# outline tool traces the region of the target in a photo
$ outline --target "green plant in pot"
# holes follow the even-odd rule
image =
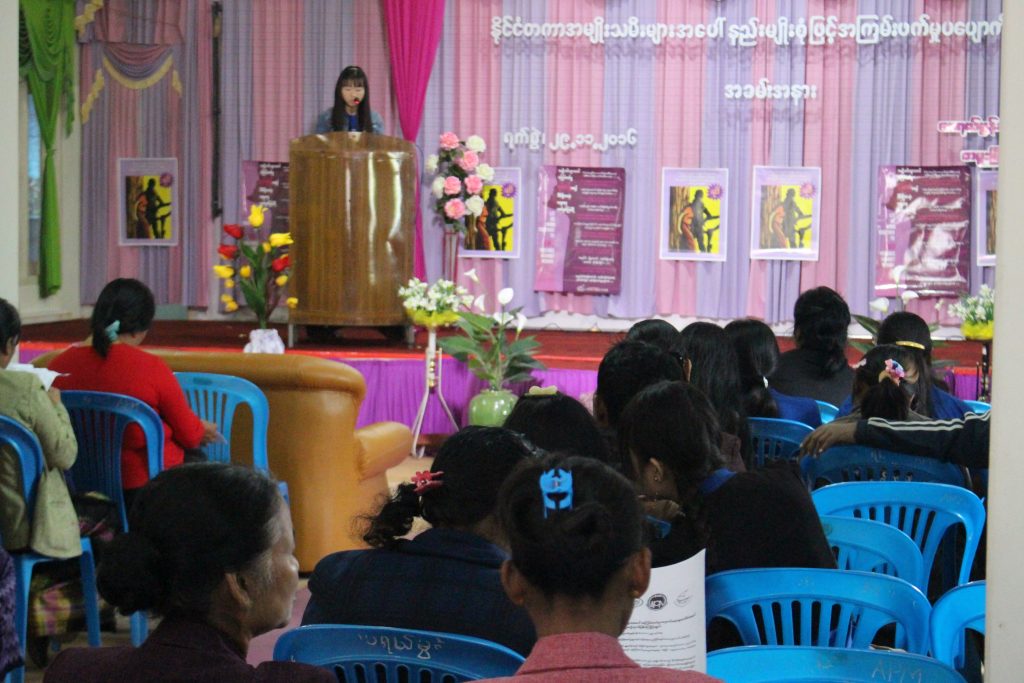
[[[438,342],[444,352],[465,363],[473,374],[488,383],[488,387],[471,400],[469,406],[469,423],[475,425],[501,426],[518,398],[505,387],[510,383],[530,379],[532,370],[546,368],[533,354],[540,345],[533,336],[521,336],[527,318],[521,313],[521,307],[505,310],[515,295],[511,288],[504,288],[497,295],[499,308],[493,315],[487,315],[469,310],[461,311],[456,325],[463,333],[440,338]],[[485,310],[483,294],[474,301],[474,308],[480,311]]]

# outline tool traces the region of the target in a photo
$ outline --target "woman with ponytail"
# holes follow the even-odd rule
[[[164,423],[164,467],[168,468],[184,463],[186,451],[191,451],[200,459],[199,447],[220,438],[215,424],[201,420],[191,409],[184,394],[172,372],[163,360],[138,348],[146,336],[155,313],[154,297],[148,287],[139,280],[120,278],[106,284],[96,301],[90,321],[90,338],[84,343],[74,345],[51,361],[49,368],[64,375],[55,380],[54,385],[63,390],[85,390],[124,394],[140,399],[156,411]],[[122,480],[126,503],[130,506],[133,492],[145,484],[148,478],[145,438],[134,424],[125,431],[122,456]]]
[[[63,651],[48,668],[43,681],[59,683],[196,681],[200,683],[273,682],[327,683],[336,679],[329,670],[298,663],[268,662],[252,668],[245,660],[251,638],[288,624],[298,583],[298,563],[294,555],[294,535],[289,511],[274,482],[256,470],[224,463],[195,463],[163,472],[143,487],[129,516],[130,533],[116,537],[104,554],[98,570],[98,588],[103,597],[125,614],[144,609],[164,618],[140,647],[75,648]]]
[[[507,556],[502,548],[506,543],[495,520],[495,506],[499,488],[515,466],[532,455],[521,437],[504,428],[469,427],[446,439],[428,472],[418,472],[409,483],[401,484],[373,517],[368,518],[362,538],[372,549],[346,551],[329,555],[319,562],[309,582],[311,598],[303,617],[303,624],[346,623],[440,631],[473,636],[499,643],[526,655],[536,640],[528,615],[509,601],[501,587],[499,568]],[[431,526],[410,540],[405,539],[419,518]]]
[[[920,376],[920,369],[912,352],[907,348],[893,344],[884,344],[871,348],[855,367],[855,374],[852,391],[852,413],[836,419],[843,421],[853,421],[875,417],[893,421],[921,421],[929,418],[911,409],[916,395],[907,388]]]

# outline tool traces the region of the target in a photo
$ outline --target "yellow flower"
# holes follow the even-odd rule
[[[257,204],[252,205],[248,219],[249,224],[254,228],[258,228],[261,227],[264,221],[264,207]]]
[[[242,266],[239,270],[239,276],[243,278],[247,278],[251,277],[252,273],[252,269],[250,265],[247,264]]]
[[[238,310],[239,306],[235,301],[225,303],[225,310],[228,312],[233,312]]]
[[[226,304],[233,303],[234,301],[233,297],[230,295],[225,293],[220,296],[220,300],[224,303]]]
[[[231,266],[221,265],[212,266],[217,276],[223,279],[227,279],[233,277],[235,272]]]
[[[225,288],[229,289],[233,289],[235,286],[235,282],[233,279],[229,278],[223,282]]]
[[[261,246],[264,252],[264,253],[268,253],[272,250],[272,245],[268,242],[263,242]]]
[[[286,302],[287,306],[291,309],[295,309],[298,304],[298,297],[287,297]]]
[[[275,248],[286,246],[293,244],[293,240],[290,233],[273,233],[268,238],[271,246]]]
[[[277,286],[282,287],[286,285],[288,281],[288,275],[279,275],[275,280]]]

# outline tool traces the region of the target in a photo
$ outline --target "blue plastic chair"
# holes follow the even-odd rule
[[[830,423],[838,416],[839,408],[836,406],[826,401],[816,400],[819,410],[820,419],[822,425]]]
[[[963,470],[959,466],[933,458],[905,454],[861,446],[833,446],[817,457],[805,456],[800,462],[803,478],[810,489],[826,483],[830,484],[851,481],[904,481],[935,482],[961,486],[965,484]]]
[[[40,443],[33,432],[11,418],[0,416],[0,444],[6,445],[20,462],[22,490],[30,526],[35,509],[37,485],[44,468],[45,462]],[[15,629],[23,645],[27,641],[29,600],[32,573],[37,565],[61,561],[35,552],[11,553],[14,565],[16,581],[15,612]],[[99,610],[94,557],[90,539],[81,538],[82,553],[79,560],[83,592],[84,608],[89,645],[96,648],[101,645]],[[11,681],[19,683],[24,679],[24,666],[11,672]]]
[[[724,571],[706,578],[706,618],[708,623],[719,616],[734,624],[744,645],[797,645],[862,649],[869,647],[879,630],[890,623],[897,624],[895,646],[920,654],[927,654],[930,603],[920,590],[902,579],[875,573],[830,569],[788,568],[767,568]]]
[[[900,578],[926,592],[928,576],[924,572],[923,559],[920,550],[911,538],[901,531],[883,523],[865,519],[827,515],[820,518],[827,539],[836,556],[838,569],[874,572]]]
[[[128,529],[127,511],[123,495],[121,471],[122,443],[125,429],[130,424],[136,424],[144,433],[147,449],[147,468],[150,479],[154,477],[163,469],[164,433],[162,420],[152,408],[140,400],[126,395],[100,392],[67,390],[61,392],[62,401],[69,413],[79,446],[79,452],[75,465],[67,472],[69,480],[78,491],[97,491],[109,497],[117,505],[123,531]],[[136,647],[145,640],[148,628],[145,614],[138,612],[131,615],[131,641]]]
[[[961,400],[970,410],[972,412],[980,414],[987,412],[991,410],[991,404],[977,400]]]
[[[985,635],[986,595],[986,581],[975,581],[952,589],[942,596],[934,605],[931,618],[930,639],[932,656],[946,664],[961,669],[964,665],[965,630],[970,629]]]
[[[893,682],[964,683],[963,677],[953,669],[931,658],[907,653],[879,650],[855,650],[832,648],[789,646],[747,646],[724,649],[709,653],[707,659],[707,672],[710,676],[732,683],[868,683]]]
[[[830,485],[812,492],[812,499],[819,515],[835,515],[875,520],[896,527],[909,536],[921,550],[926,577],[930,574],[940,543],[952,527],[963,525],[965,537],[957,584],[967,583],[985,522],[985,510],[979,498],[971,491],[963,487],[937,483],[921,482],[887,481],[883,482],[850,482]]]
[[[768,462],[783,460],[796,462],[799,454],[799,447],[804,438],[813,431],[811,427],[801,422],[790,420],[771,418],[748,418],[756,467],[762,467]]]
[[[350,625],[311,625],[288,631],[279,638],[274,649],[274,660],[306,663],[330,669],[343,681],[373,681],[377,683],[395,683],[402,681],[453,683],[496,677],[512,676],[524,660],[521,655],[504,646],[474,637],[445,633],[383,627]]]

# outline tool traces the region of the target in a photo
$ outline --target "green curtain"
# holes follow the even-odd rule
[[[53,155],[60,110],[65,111],[66,135],[72,131],[74,117],[73,86],[75,43],[74,20],[75,0],[20,0],[20,36],[19,55],[20,75],[27,80],[30,94],[33,98],[44,148],[44,161],[41,193],[42,201],[39,284],[41,296],[46,297],[56,293],[62,285],[61,273],[59,187]]]

